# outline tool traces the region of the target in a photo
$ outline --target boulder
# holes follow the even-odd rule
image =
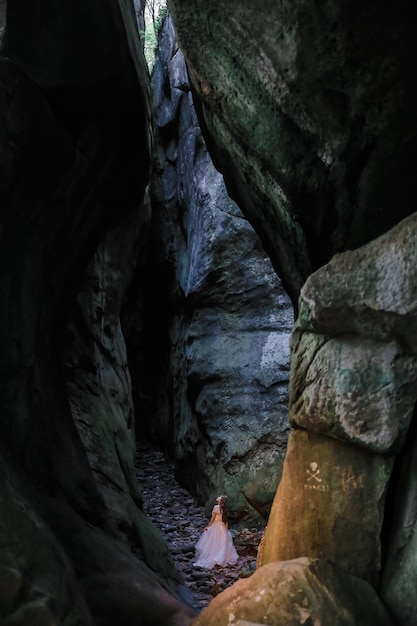
[[[322,626],[394,626],[391,618],[374,590],[369,584],[326,561],[302,557],[294,560],[273,562],[258,569],[251,577],[238,582],[217,596],[210,604],[193,622],[193,626],[256,626],[264,623],[270,626],[299,626],[299,624],[318,624]]]
[[[292,335],[292,373],[290,389],[290,412],[292,425],[305,428],[312,432],[321,433],[362,446],[379,453],[391,454],[401,448],[413,413],[417,387],[417,358],[396,338],[384,341],[355,335],[346,334],[330,337],[303,330],[301,324],[297,323]]]
[[[300,327],[331,335],[353,334],[385,341],[397,336],[410,350],[417,351],[417,307],[415,296],[417,289],[417,271],[415,265],[415,254],[417,242],[417,213],[413,213],[389,231],[360,248],[335,255],[329,263],[310,276],[300,292]]]
[[[339,254],[309,277],[300,293],[300,312],[292,337],[292,369],[290,395],[291,424],[352,442],[380,453],[391,454],[400,450],[412,417],[417,393],[417,311],[415,297],[417,289],[417,273],[415,265],[417,214],[413,214],[401,222],[390,231],[358,249]]]

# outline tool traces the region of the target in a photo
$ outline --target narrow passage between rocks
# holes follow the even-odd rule
[[[184,583],[191,591],[194,597],[194,608],[199,612],[209,603],[212,598],[241,578],[247,578],[255,571],[257,550],[263,531],[255,528],[236,531],[231,527],[235,547],[240,557],[236,564],[224,567],[216,566],[210,570],[194,567],[195,545],[209,520],[204,513],[204,508],[197,503],[196,499],[177,483],[174,477],[174,465],[166,460],[162,452],[152,449],[145,445],[140,445],[137,452],[136,465],[136,475],[141,487],[144,501],[144,511],[159,529],[167,544],[177,569],[184,579]]]

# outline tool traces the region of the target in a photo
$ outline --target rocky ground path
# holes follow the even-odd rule
[[[158,528],[166,541],[171,553],[177,569],[181,574],[187,587],[193,595],[193,606],[199,612],[209,603],[212,598],[239,579],[248,577],[255,571],[257,551],[262,534],[259,529],[244,529],[239,532],[231,530],[235,547],[240,557],[235,565],[223,567],[217,566],[211,570],[193,567],[195,555],[194,546],[209,521],[203,509],[191,495],[177,483],[174,477],[173,465],[165,459],[163,454],[146,446],[140,446],[137,453],[136,466],[136,474],[142,489],[145,512]]]

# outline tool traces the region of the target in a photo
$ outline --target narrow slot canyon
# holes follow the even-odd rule
[[[35,3],[0,0],[0,480],[0,626],[412,626],[417,609],[416,580],[417,220],[413,165],[417,139],[416,41],[411,0],[392,6],[373,0],[360,4],[331,0],[319,6],[300,0],[167,0],[73,0],[39,0]],[[239,558],[234,564],[196,567],[196,545],[212,517],[226,530],[226,494],[229,531]]]

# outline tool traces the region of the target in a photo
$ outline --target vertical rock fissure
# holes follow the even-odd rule
[[[294,317],[292,306],[256,233],[227,193],[222,177],[213,166],[198,124],[183,54],[178,46],[172,22],[168,16],[161,34],[159,53],[152,76],[155,128],[155,160],[151,186],[152,220],[149,263],[154,280],[148,282],[148,306],[155,323],[148,329],[156,339],[149,363],[156,362],[160,378],[154,388],[151,421],[146,425],[141,421],[146,409],[139,401],[137,412],[141,431],[159,444],[175,462],[177,478],[203,502],[215,498],[218,491],[228,493],[230,506],[243,523],[265,523],[258,510],[268,511],[279,479],[289,429],[288,418],[289,339]],[[132,365],[132,378],[140,383],[140,376]],[[142,384],[142,399],[148,393]]]

